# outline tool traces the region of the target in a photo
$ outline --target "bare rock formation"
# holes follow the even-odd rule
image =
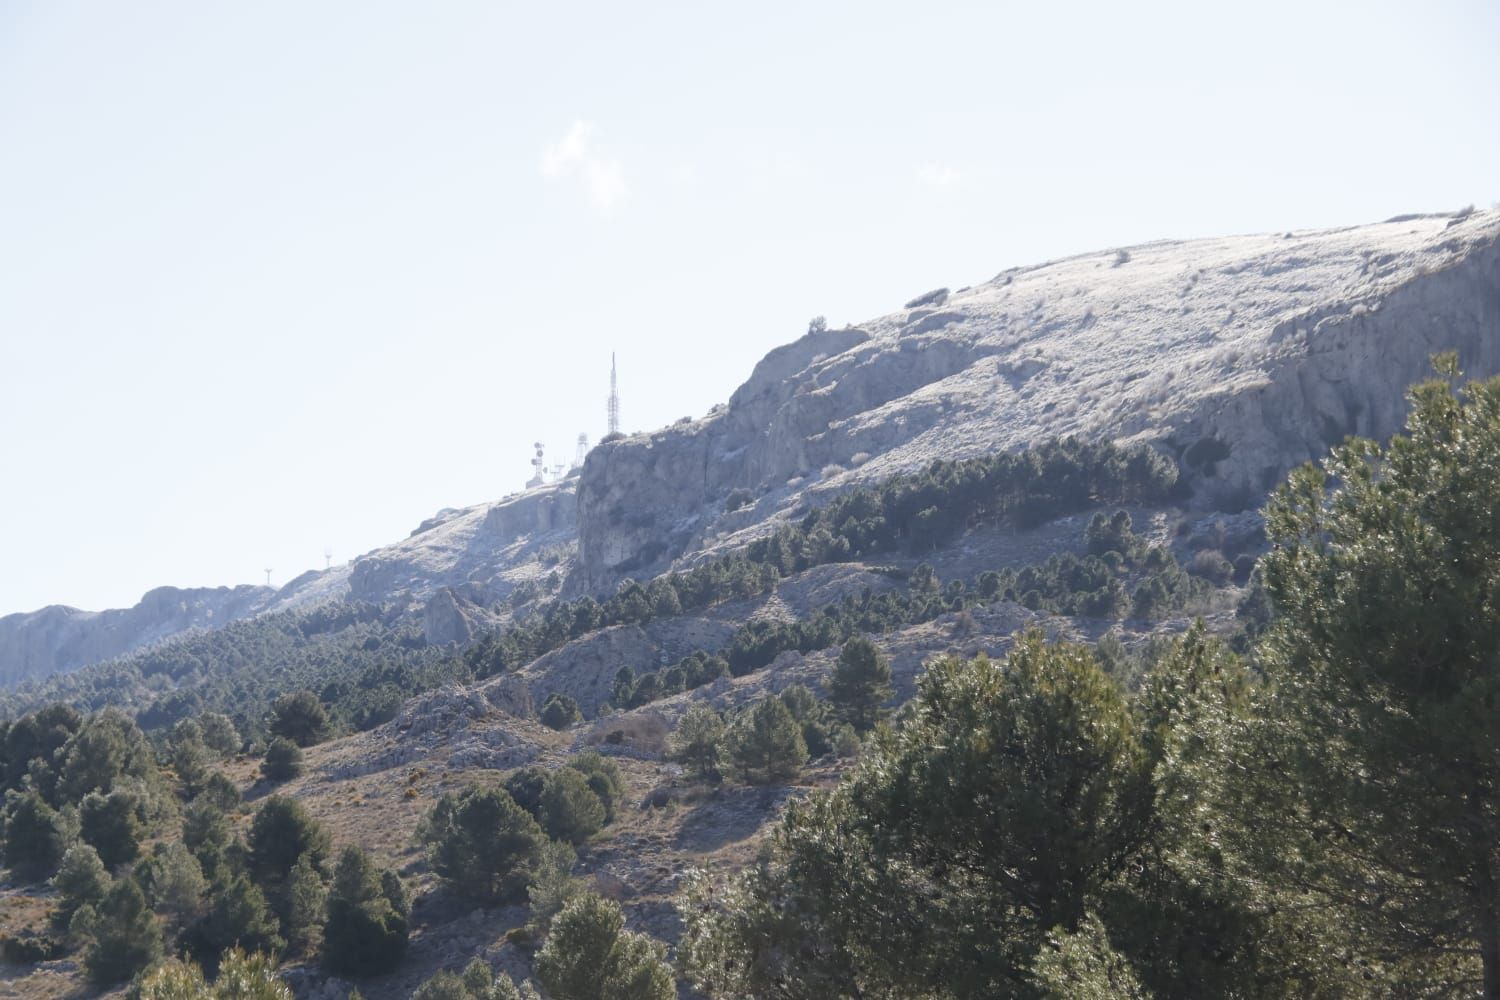
[[[1150,244],[1131,248],[1122,264],[1113,250],[1005,272],[986,284],[843,331],[821,331],[771,353],[725,407],[700,421],[600,446],[588,458],[579,488],[579,591],[606,592],[624,575],[647,576],[824,491],[944,459],[1019,448],[1064,435],[1153,443],[1182,461],[1200,507],[1233,511],[1257,501],[1285,472],[1351,433],[1384,439],[1401,426],[1406,387],[1429,374],[1429,354],[1455,349],[1469,375],[1500,373],[1500,211],[1398,219],[1349,229]],[[737,487],[765,497],[752,512],[726,510],[727,495]]]
[[[134,609],[97,614],[59,607],[0,619],[0,685],[117,656],[188,628],[218,626],[239,617],[348,599],[382,605],[421,622],[431,643],[466,643],[481,628],[506,620],[520,594],[608,594],[626,576],[642,578],[735,548],[837,490],[931,462],[1024,447],[1063,435],[1153,444],[1180,461],[1200,510],[1233,512],[1252,506],[1289,470],[1349,434],[1387,438],[1404,420],[1406,387],[1429,374],[1429,354],[1454,349],[1470,376],[1500,373],[1500,210],[1408,217],[1356,228],[1151,244],[1008,270],[982,286],[914,298],[908,307],[855,328],[820,329],[768,353],[728,402],[705,418],[596,446],[579,475],[471,508],[441,511],[402,540],[326,572],[307,574],[280,590],[153,591]]]
[[[0,684],[11,684],[115,657],[189,629],[219,627],[267,608],[276,593],[267,587],[244,586],[196,589],[158,588],[147,593],[133,608],[91,612],[63,606],[51,606],[34,612],[9,615],[0,619]]]

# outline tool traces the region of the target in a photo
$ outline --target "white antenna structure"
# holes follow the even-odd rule
[[[266,586],[271,586],[271,580],[272,568],[265,568],[266,580]]]
[[[534,456],[531,461],[534,472],[533,478],[525,485],[529,488],[541,485],[546,481],[546,471],[543,442],[534,442]]]
[[[614,352],[612,354],[610,385],[610,394],[607,406],[607,417],[608,433],[612,435],[618,433],[620,425],[619,410],[619,401],[617,389],[616,361]]]

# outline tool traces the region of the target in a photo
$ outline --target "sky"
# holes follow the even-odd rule
[[[923,290],[980,283],[1008,267],[1148,240],[1347,225],[1500,201],[1500,5],[1488,0],[1255,3],[756,3],[264,2],[0,0],[0,615],[58,603],[91,609],[132,605],[151,587],[277,582],[399,539],[439,509],[487,502],[522,488],[535,440],[553,461],[571,462],[578,434],[603,435],[611,351],[618,354],[623,429],[650,430],[724,401],[766,351],[800,335],[815,314],[837,326],[886,314]]]

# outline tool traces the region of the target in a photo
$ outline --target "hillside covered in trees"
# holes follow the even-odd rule
[[[1353,437],[1278,486],[1259,517],[1193,514],[1176,465],[1152,451],[1060,440],[1023,452],[940,463],[847,492],[745,547],[645,581],[625,581],[609,599],[554,599],[461,650],[429,646],[369,606],[344,605],[252,619],[14,694],[0,733],[0,852],[6,869],[0,955],[29,995],[122,988],[139,997],[320,995],[587,998],[1500,996],[1493,708],[1500,552],[1492,501],[1500,492],[1500,380],[1463,383],[1452,356],[1411,392],[1408,425],[1388,446]]]

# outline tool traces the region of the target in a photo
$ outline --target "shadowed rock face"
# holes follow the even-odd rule
[[[8,685],[107,659],[191,628],[221,626],[264,609],[276,593],[268,587],[244,586],[184,590],[167,586],[150,591],[132,608],[93,613],[63,606],[51,606],[32,613],[15,614],[0,618],[0,683]]]
[[[743,530],[812,494],[943,459],[1020,448],[1062,435],[1150,442],[1182,460],[1199,506],[1233,511],[1255,502],[1293,466],[1319,456],[1348,433],[1385,439],[1402,425],[1407,386],[1429,374],[1431,353],[1452,348],[1472,377],[1500,372],[1500,211],[1420,218],[1349,229],[1152,244],[1131,249],[1124,261],[1113,250],[1005,272],[989,283],[951,295],[941,306],[904,310],[851,329],[812,334],[769,354],[725,407],[701,421],[600,446],[588,458],[579,488],[579,591],[606,591],[625,576],[648,577],[684,554],[709,548],[722,532]],[[776,498],[757,515],[725,513],[725,497],[735,487]]]

